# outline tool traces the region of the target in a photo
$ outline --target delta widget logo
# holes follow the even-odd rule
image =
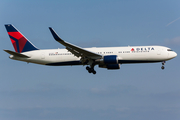
[[[154,48],[152,47],[143,47],[145,48],[141,47],[143,48],[131,48],[132,53],[133,52],[138,51],[147,51],[154,50]]]

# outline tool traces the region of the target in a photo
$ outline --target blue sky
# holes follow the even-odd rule
[[[152,1],[136,0],[99,0],[83,1],[79,0],[75,1],[71,0],[64,1],[60,0],[43,1],[41,0],[37,1],[9,0],[4,1],[0,0],[0,46],[1,50],[0,67],[0,119],[7,120],[82,120],[111,120],[109,119],[117,120],[121,119],[126,120],[158,120],[160,119],[167,120],[171,119],[176,120],[180,120],[180,90],[179,59],[180,47],[180,1],[176,0],[156,0]],[[9,38],[5,29],[4,24],[12,24],[16,27],[34,44],[41,49],[65,48],[54,40],[48,28],[53,27],[58,34],[65,40],[76,45],[83,47],[94,47],[146,45],[160,45],[169,47],[179,54],[175,59],[168,61],[165,66],[165,70],[160,69],[162,63],[144,64],[122,64],[120,70],[110,71],[101,68],[95,67],[97,74],[95,75],[88,73],[83,66],[52,67],[26,63],[8,59],[9,55],[2,50],[7,49],[14,50]]]

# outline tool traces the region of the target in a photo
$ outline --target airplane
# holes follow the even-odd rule
[[[105,68],[109,70],[113,70],[120,69],[120,65],[122,64],[139,63],[149,63],[162,62],[162,66],[161,69],[164,69],[165,61],[167,61],[176,57],[177,53],[170,49],[170,48],[162,46],[139,46],[117,47],[101,47],[83,48],[72,44],[65,41],[61,39],[55,31],[50,26],[49,29],[50,31],[55,40],[64,46],[65,46],[65,49],[45,49],[43,50],[39,49],[35,46],[22,34],[11,24],[6,24],[5,27],[15,50],[15,52],[10,50],[3,50],[6,52],[10,54],[9,58],[14,60],[23,61],[28,63],[32,63],[44,65],[55,66],[66,66],[81,65],[86,66],[86,70],[90,73],[96,74],[96,71],[94,70],[94,66],[97,65],[101,68]]]

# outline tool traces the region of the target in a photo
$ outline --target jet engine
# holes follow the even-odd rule
[[[107,55],[109,56],[104,56],[103,59],[104,64],[118,64],[118,59],[117,55]]]
[[[103,59],[100,60],[100,62],[99,67],[102,68],[106,68],[110,70],[116,69],[120,69],[120,64],[118,63],[118,59],[117,55],[107,55],[109,56],[104,56]]]

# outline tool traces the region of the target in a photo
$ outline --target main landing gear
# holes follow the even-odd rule
[[[165,66],[165,60],[164,62],[163,60],[161,69],[164,70],[165,69],[164,64]]]
[[[96,74],[96,71],[94,70],[94,66],[90,67],[88,66],[87,65],[86,70],[90,73]]]

